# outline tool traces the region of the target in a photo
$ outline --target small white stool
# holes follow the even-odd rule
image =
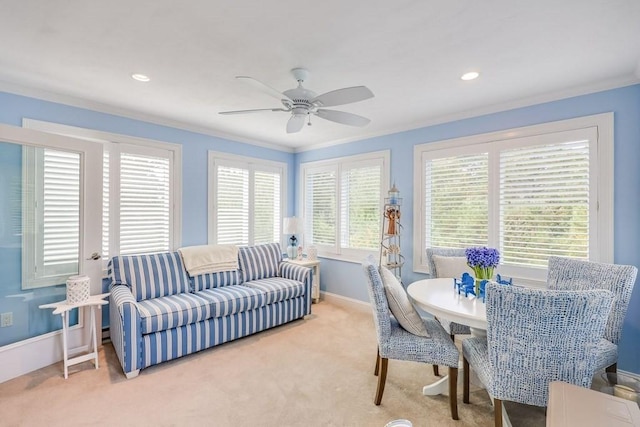
[[[54,308],[53,314],[60,314],[62,319],[63,327],[62,326],[63,346],[64,374],[64,378],[68,379],[68,367],[93,359],[96,370],[99,366],[98,357],[97,337],[95,325],[95,307],[101,308],[101,306],[109,303],[104,299],[111,293],[103,293],[105,294],[94,295],[82,302],[72,304],[68,304],[66,300],[53,303],[40,305],[39,308],[42,309]],[[74,353],[77,351],[68,349],[68,342],[69,319],[68,312],[73,309],[81,307],[90,307],[90,334],[89,353],[78,356],[70,357],[70,352]]]

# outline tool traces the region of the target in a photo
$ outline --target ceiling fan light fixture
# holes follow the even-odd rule
[[[473,80],[478,78],[479,76],[479,72],[473,71],[463,74],[460,78],[463,79],[461,80],[468,81]]]
[[[133,73],[131,76],[134,80],[142,82],[148,82],[151,80],[150,77],[144,74],[138,73]]]

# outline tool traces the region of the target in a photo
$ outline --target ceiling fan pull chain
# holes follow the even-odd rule
[[[307,114],[308,118],[308,126],[311,126],[312,125],[311,120],[311,114]]]

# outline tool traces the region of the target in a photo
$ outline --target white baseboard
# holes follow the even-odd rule
[[[362,301],[336,294],[323,291],[321,291],[321,301],[324,300],[333,304],[338,305],[344,306],[355,310],[362,311],[367,313],[371,313],[371,305],[367,302]]]

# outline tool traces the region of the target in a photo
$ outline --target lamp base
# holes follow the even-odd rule
[[[298,254],[298,250],[297,247],[293,246],[288,246],[287,249],[287,255],[289,259],[296,259]]]

